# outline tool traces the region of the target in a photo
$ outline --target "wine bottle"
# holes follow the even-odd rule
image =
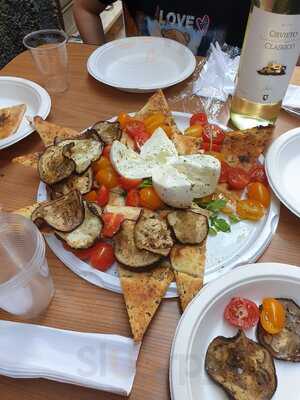
[[[281,104],[300,53],[300,0],[252,0],[251,8],[241,55],[236,91],[232,99],[230,114],[230,124],[240,129],[245,129],[260,125],[274,124],[279,113]]]

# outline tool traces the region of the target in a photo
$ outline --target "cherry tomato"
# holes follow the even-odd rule
[[[127,114],[123,112],[119,114],[118,119],[119,124],[120,122],[120,126],[123,130],[125,128],[127,123],[130,121],[131,117]]]
[[[228,179],[228,175],[230,168],[230,167],[225,161],[221,161],[221,171],[219,179],[219,183],[227,183]]]
[[[125,201],[126,206],[138,207],[141,205],[140,202],[140,195],[138,190],[136,189],[130,189],[127,194]]]
[[[238,200],[237,203],[236,207],[236,211],[238,215],[241,219],[252,220],[256,221],[257,220],[261,219],[264,215],[264,208],[262,204],[255,200],[251,199],[246,199],[248,200]]]
[[[194,137],[201,138],[203,133],[203,128],[202,126],[197,124],[198,125],[193,125],[187,128],[184,132],[185,135]]]
[[[142,179],[129,179],[122,176],[120,176],[119,179],[119,184],[123,189],[127,191],[133,188],[136,188],[142,181]]]
[[[135,139],[135,136],[140,133],[143,132],[145,132],[145,126],[143,122],[138,120],[133,119],[129,121],[128,122],[125,127],[126,134],[127,133],[131,138]]]
[[[210,155],[214,157],[220,161],[225,161],[225,157],[224,154],[220,153],[221,152],[211,151],[206,151],[205,153],[206,155]]]
[[[285,310],[282,304],[277,300],[273,298],[265,298],[263,301],[262,307],[260,315],[260,322],[265,331],[271,334],[276,334],[280,332],[284,328],[285,322]]]
[[[67,245],[67,243],[63,242],[63,247],[68,251],[72,252],[75,256],[84,261],[89,260],[90,256],[91,256],[91,252],[93,247],[86,249],[74,249]]]
[[[250,300],[238,297],[234,297],[226,307],[224,312],[224,316],[225,320],[229,322],[232,325],[238,327],[242,329],[248,329],[254,326],[258,323],[259,319],[259,310],[256,304]]]
[[[163,125],[165,121],[165,115],[161,112],[157,112],[153,114],[144,119],[144,123],[147,134],[148,132],[151,136],[155,130],[159,127]]]
[[[162,128],[169,138],[171,138],[173,133],[171,126],[167,125],[168,124],[164,124],[160,126],[162,127],[160,128]]]
[[[93,267],[97,269],[102,271],[106,271],[113,264],[115,260],[113,248],[111,244],[102,242],[94,246],[90,259],[90,262]]]
[[[209,152],[213,151],[214,152],[220,152],[221,150],[221,145],[219,144],[204,142],[202,142],[201,147],[201,148],[205,150],[205,152],[209,151]]]
[[[193,115],[192,116],[190,119],[190,126],[197,125],[197,124],[202,125],[208,124],[207,123],[207,115],[205,113],[201,112]]]
[[[270,193],[268,189],[263,183],[258,182],[254,182],[249,184],[247,188],[248,192],[248,198],[251,199],[259,201],[265,208],[268,208],[270,204],[271,198],[271,197]]]
[[[223,140],[224,142],[225,135],[224,131],[221,128],[214,124],[206,124],[204,127],[203,138],[204,142],[211,142],[215,144],[222,144]]]
[[[108,145],[106,145],[103,150],[102,155],[103,156],[108,157],[106,158],[110,159],[110,153],[111,147],[112,145],[110,144]]]
[[[117,186],[118,184],[118,176],[116,172],[111,168],[109,167],[110,168],[101,169],[97,172],[96,176],[96,180],[100,185],[104,185],[106,188],[111,189]]]
[[[97,192],[94,190],[91,191],[83,196],[85,200],[92,202],[98,201],[97,200]]]
[[[241,168],[237,167],[235,168],[230,168],[228,171],[228,178],[227,180],[229,185],[231,189],[238,190],[244,189],[248,184],[249,182],[249,177],[248,173]]]
[[[161,208],[165,205],[155,191],[153,187],[147,187],[140,190],[140,200],[141,206],[149,209],[154,210]]]
[[[108,213],[103,213],[101,216],[104,226],[101,232],[103,236],[110,238],[114,236],[118,231],[120,228],[121,224],[124,220],[125,219],[123,215],[122,214]]]
[[[104,169],[110,167],[112,168],[112,165],[110,161],[107,157],[102,155],[99,160],[95,161],[92,165],[93,170],[96,174],[100,169]]]
[[[150,135],[146,132],[141,132],[137,133],[134,139],[135,139],[135,146],[136,150],[140,150],[141,148],[144,144],[150,137]]]
[[[250,169],[249,174],[251,183],[252,182],[260,182],[266,185],[268,185],[268,180],[265,171],[264,166],[260,164],[256,164]]]
[[[107,188],[103,185],[102,184],[98,191],[97,196],[97,203],[102,207],[104,206],[108,203],[109,199],[109,189]]]

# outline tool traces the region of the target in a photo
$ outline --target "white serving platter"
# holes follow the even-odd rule
[[[196,66],[196,61],[195,57],[189,48],[173,40],[157,37],[143,37],[138,37],[124,38],[110,42],[96,49],[91,55],[88,60],[87,65],[88,72],[97,80],[108,85],[125,91],[134,92],[152,92],[158,89],[166,88],[174,85],[184,80],[192,74]]]
[[[231,225],[231,233],[220,233],[216,236],[209,236],[207,242],[207,250],[204,283],[207,283],[221,276],[235,267],[256,261],[262,254],[269,244],[277,228],[280,212],[280,206],[278,200],[272,195],[272,200],[268,211],[264,218],[257,222],[246,221],[242,221],[237,224]],[[122,292],[117,272],[117,264],[113,265],[110,269],[105,272],[98,271],[85,262],[79,259],[63,247],[62,242],[53,235],[46,235],[46,239],[49,246],[59,259],[71,270],[84,279],[100,287],[120,293]],[[179,129],[182,131],[188,126],[191,114],[179,112],[173,112],[174,119]],[[37,201],[43,201],[47,200],[47,194],[46,185],[41,182],[38,189],[37,197]],[[166,294],[166,297],[177,297],[176,284],[172,282]]]
[[[297,216],[300,217],[300,187],[299,182],[300,160],[300,126],[287,132],[279,137],[273,142],[268,150],[266,157],[266,171],[270,185],[276,195],[285,206]]]
[[[230,272],[221,279],[211,283],[201,290],[194,300],[189,305],[182,317],[177,328],[173,342],[170,358],[170,368],[169,372],[171,400],[227,400],[228,396],[221,388],[212,381],[206,373],[204,367],[205,356],[209,343],[217,336],[233,337],[238,330],[225,322],[223,316],[224,309],[232,297],[243,297],[260,304],[264,297],[280,297],[293,299],[296,303],[300,304],[300,267],[274,263],[259,263],[241,267]],[[292,400],[299,400],[299,391],[295,390],[300,375],[300,363],[287,362],[275,360],[276,371],[278,380],[278,388],[271,400],[281,400],[285,398]],[[255,340],[255,328],[245,331],[248,337]]]
[[[0,139],[0,149],[3,149],[14,144],[31,134],[35,129],[31,125],[29,121],[32,117],[38,115],[45,119],[49,114],[51,107],[51,99],[47,91],[36,83],[26,79],[8,76],[0,76],[0,108],[2,108],[17,105],[24,103],[27,107],[24,117],[16,133],[4,139]]]

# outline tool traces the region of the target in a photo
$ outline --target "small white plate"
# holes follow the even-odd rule
[[[271,186],[273,190],[282,203],[293,212],[296,216],[300,217],[300,185],[298,184],[299,180],[300,162],[300,126],[287,132],[276,139],[269,148],[266,157],[266,172]]]
[[[108,85],[125,91],[134,92],[151,92],[174,85],[184,80],[192,74],[196,66],[196,61],[195,57],[189,48],[173,40],[156,37],[133,37],[116,40],[108,43],[95,50],[88,59],[87,66],[88,72],[97,80]]]
[[[251,262],[255,262],[262,254],[269,244],[277,228],[280,212],[279,201],[273,196],[268,212],[264,218],[257,222],[243,221],[231,226],[231,233],[220,233],[216,236],[209,236],[207,242],[207,250],[204,282],[207,283],[221,276],[235,267]],[[102,272],[95,269],[88,264],[75,257],[73,253],[68,251],[63,247],[62,242],[53,235],[47,235],[46,239],[49,246],[52,250],[63,263],[75,273],[91,283],[115,292],[121,293],[122,291],[117,271],[117,267],[115,263],[107,272]],[[179,112],[173,112],[174,119],[180,131],[184,131],[189,124],[191,114]],[[47,194],[46,185],[41,182],[38,189],[37,200],[42,201],[47,200]],[[166,297],[177,297],[176,284],[172,282],[166,294]]]
[[[203,288],[187,308],[178,325],[173,342],[170,358],[170,388],[172,400],[225,400],[229,398],[222,389],[209,378],[204,369],[205,356],[209,343],[218,335],[230,337],[237,333],[237,329],[225,322],[223,317],[224,309],[232,297],[243,297],[254,301],[257,305],[261,304],[262,299],[266,297],[280,297],[293,299],[296,303],[300,304],[300,267],[274,263],[259,263],[241,267],[229,273],[221,279],[217,280]],[[295,388],[299,380],[300,370],[300,363],[287,362],[275,360],[278,383],[277,391],[271,399],[280,400],[287,398],[291,400],[299,400],[299,392]],[[255,328],[245,331],[248,337],[255,340]]]
[[[51,108],[51,98],[46,90],[32,81],[21,78],[6,76],[0,76],[0,108],[2,108],[22,104],[26,104],[27,108],[22,121],[16,133],[6,138],[0,140],[0,149],[3,149],[14,144],[27,136],[35,130],[30,124],[27,118],[31,118],[37,115],[41,116],[44,120],[48,115]]]

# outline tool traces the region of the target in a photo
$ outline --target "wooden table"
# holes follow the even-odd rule
[[[36,323],[59,328],[90,332],[111,333],[130,336],[130,330],[122,296],[96,287],[79,278],[61,263],[49,249],[47,255],[56,290],[55,297],[45,315],[39,318]],[[144,104],[149,96],[142,94],[128,94],[100,84],[88,75],[85,62],[95,47],[81,44],[69,44],[70,89],[64,94],[52,96],[52,109],[48,120],[80,130],[99,120],[105,119],[123,111],[127,112],[136,110]],[[137,372],[130,400],[169,400],[168,367],[171,342],[180,316],[177,301],[164,300],[144,339],[137,367]],[[35,133],[11,147],[0,151],[0,205],[7,210],[13,210],[32,203],[37,191],[39,180],[35,171],[30,168],[24,168],[9,162],[13,157],[38,150],[42,147],[38,135]],[[120,397],[102,392],[44,380],[15,380],[0,376],[0,387],[1,399],[8,400],[79,400],[121,399]],[[269,247],[260,261],[272,261],[300,265],[300,220],[282,206],[278,230]],[[12,75],[30,79],[39,83],[39,76],[34,67],[29,53],[25,52],[17,57],[0,71],[0,75]],[[300,120],[282,111],[276,127],[276,135],[295,127],[299,124]],[[300,85],[300,68],[297,68],[292,81]],[[7,314],[0,311],[0,319],[13,319]],[[100,369],[100,361],[96,353],[93,360]],[[165,90],[167,97],[173,95],[175,89]]]

